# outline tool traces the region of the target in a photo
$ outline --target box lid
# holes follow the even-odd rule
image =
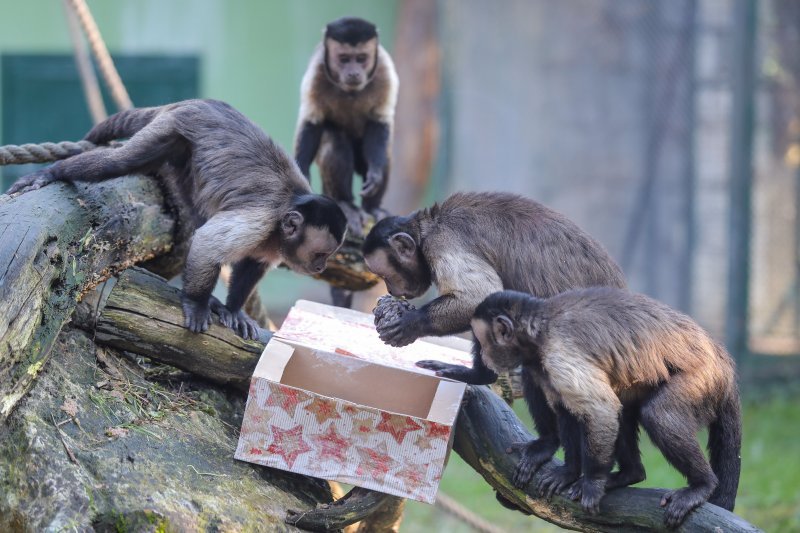
[[[400,348],[392,347],[381,341],[375,329],[373,315],[356,311],[299,299],[292,308],[280,328],[274,335],[277,339],[284,339],[300,345],[344,355],[352,356],[372,362],[428,374],[432,372],[415,366],[415,362],[424,359],[433,359],[448,363],[468,366],[472,366],[471,349],[471,341],[456,337],[424,337],[407,346]]]

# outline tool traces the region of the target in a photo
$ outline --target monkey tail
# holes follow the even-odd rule
[[[734,388],[722,403],[718,412],[717,419],[710,425],[708,443],[711,467],[718,479],[718,485],[708,501],[732,512],[734,507],[739,481],[741,465],[741,418],[739,398]]]
[[[113,140],[130,137],[150,123],[161,111],[162,107],[152,107],[148,108],[136,108],[122,111],[115,114],[93,127],[87,134],[84,139],[98,145],[107,143]]]

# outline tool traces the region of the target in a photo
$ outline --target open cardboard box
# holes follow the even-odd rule
[[[236,454],[237,459],[318,477],[347,483],[433,504],[449,451],[453,429],[465,388],[465,384],[438,377],[413,365],[413,361],[424,358],[440,359],[461,364],[470,360],[468,341],[454,338],[439,340],[434,344],[421,339],[407,347],[397,349],[384,345],[375,332],[371,315],[300,300],[265,349],[254,372]]]

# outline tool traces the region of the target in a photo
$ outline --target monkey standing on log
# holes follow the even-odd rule
[[[382,199],[387,187],[390,168],[392,130],[399,82],[391,57],[379,43],[377,29],[372,23],[356,17],[344,17],[329,23],[325,29],[322,43],[317,46],[301,84],[301,99],[295,143],[295,157],[303,175],[310,180],[310,165],[315,159],[321,175],[323,193],[338,201],[346,215],[352,232],[361,235],[363,226],[361,211],[355,206],[353,194],[353,172],[362,176],[361,207],[379,220],[387,214],[381,208]],[[351,307],[352,291],[331,287],[333,305]]]
[[[295,144],[295,157],[303,175],[310,179],[310,165],[316,159],[321,174],[323,193],[338,201],[347,215],[351,228],[361,234],[362,225],[360,212],[355,206],[352,190],[353,172],[363,177],[361,192],[363,210],[379,219],[386,215],[380,207],[388,182],[393,123],[399,82],[391,57],[379,43],[377,29],[372,23],[356,17],[344,17],[326,25],[322,43],[317,46],[301,84],[301,100]]]
[[[474,309],[489,295],[505,288],[525,291],[543,297],[549,297],[569,289],[596,286],[626,287],[621,270],[600,244],[565,217],[531,200],[509,193],[460,193],[452,196],[443,203],[405,217],[389,217],[377,223],[365,239],[363,250],[367,267],[385,280],[389,293],[396,297],[414,298],[422,295],[434,282],[441,295],[419,309],[394,301],[382,300],[374,312],[380,338],[392,346],[404,346],[423,336],[452,334],[468,330]],[[540,438],[518,446],[523,453],[512,483],[523,488],[541,464],[549,460],[561,442],[567,455],[581,457],[578,431],[559,435],[555,414],[548,406],[535,374],[523,371],[522,380],[525,398]],[[635,417],[624,414],[618,456],[619,470],[608,484],[619,486],[635,483],[645,479],[638,449],[638,428]],[[472,368],[432,361],[419,361],[418,366],[435,371],[438,375],[472,384],[490,384],[498,375],[484,365],[479,351],[474,351]],[[551,491],[575,481],[581,472],[570,461],[570,469],[556,469],[542,490]]]
[[[173,195],[192,209],[195,227],[183,272],[182,304],[186,327],[195,332],[205,331],[211,325],[211,311],[218,313],[221,323],[233,329],[244,338],[257,338],[258,326],[241,308],[268,267],[282,262],[301,274],[319,274],[325,269],[328,259],[342,244],[346,228],[346,217],[336,202],[324,196],[314,194],[294,161],[257,126],[226,103],[212,100],[189,100],[164,106],[121,111],[97,125],[85,136],[86,140],[99,144],[122,138],[131,138],[119,148],[102,147],[59,161],[47,168],[21,178],[9,189],[8,194],[37,189],[54,181],[99,181],[132,173],[159,173]],[[212,294],[222,264],[233,264],[227,301],[223,306]]]
[[[571,290],[544,300],[516,291],[496,292],[479,305],[472,320],[472,328],[483,362],[496,373],[521,366],[536,375],[552,408],[566,413],[558,417],[559,423],[580,426],[582,439],[582,478],[569,489],[572,499],[580,499],[585,511],[597,514],[612,464],[620,417],[624,408],[639,410],[641,424],[669,462],[686,477],[690,486],[666,493],[661,501],[667,527],[677,527],[691,510],[707,501],[733,511],[740,475],[741,419],[735,365],[729,354],[690,318],[651,298],[610,287]],[[709,427],[710,466],[695,438],[700,427]]]

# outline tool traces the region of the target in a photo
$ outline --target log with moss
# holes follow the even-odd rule
[[[665,530],[660,499],[665,491],[661,489],[624,488],[609,492],[601,504],[601,514],[594,516],[584,513],[578,503],[556,495],[549,503],[534,492],[535,480],[525,489],[515,489],[510,482],[519,456],[505,452],[511,443],[533,438],[506,403],[486,387],[470,387],[456,426],[454,450],[494,488],[521,508],[547,521],[569,529],[584,531],[617,531]],[[181,333],[177,290],[151,274],[133,269],[123,273],[98,316],[95,329],[97,342],[124,349],[192,371],[208,379],[228,383],[244,383],[250,376],[267,334],[258,342],[244,342],[233,338],[225,330],[212,328],[206,336]],[[391,497],[360,489],[357,495],[338,505],[330,505],[291,514],[288,518],[294,524],[309,529],[338,528],[358,520],[370,511],[385,506]],[[734,514],[711,504],[704,504],[692,513],[678,531],[702,531],[751,532],[759,530]],[[555,460],[543,468],[551,468],[559,463]]]
[[[0,423],[4,420],[29,388],[46,362],[56,336],[70,316],[82,295],[117,272],[134,264],[147,262],[148,267],[169,277],[180,272],[189,227],[169,204],[156,180],[142,177],[123,177],[95,184],[75,184],[57,183],[13,198],[0,194],[0,300],[4,304],[0,309]],[[359,254],[359,239],[350,238],[330,264],[322,278],[350,290],[361,290],[377,283],[377,278],[365,270]]]

